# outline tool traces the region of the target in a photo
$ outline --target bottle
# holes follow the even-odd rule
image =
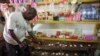
[[[80,44],[80,47],[83,47],[83,44]]]
[[[54,52],[50,54],[52,55],[50,56],[55,56],[55,52]]]
[[[74,56],[78,56],[78,54],[76,53],[74,53]]]
[[[91,47],[91,44],[88,44],[88,47]]]
[[[69,56],[68,52],[67,54],[66,52],[66,56]]]
[[[64,53],[62,51],[61,55],[64,56]]]
[[[46,54],[43,52],[42,51],[41,56],[44,56]]]
[[[74,43],[74,47],[77,47],[76,43],[75,45]]]

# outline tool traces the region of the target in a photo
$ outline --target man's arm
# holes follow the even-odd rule
[[[21,44],[21,42],[17,37],[14,32],[14,30],[10,29],[9,28],[9,32],[13,39],[19,44]]]
[[[18,44],[21,48],[22,47],[24,46],[15,34],[14,31],[14,29],[16,29],[17,22],[20,20],[16,18],[18,17],[16,16],[20,16],[20,13],[18,13],[14,12],[10,14],[9,17],[9,18],[6,23],[7,24],[7,28],[8,32],[11,36]]]
[[[29,36],[33,38],[33,42],[38,44],[42,44],[42,41],[37,39],[35,35],[34,36],[32,31],[28,31],[28,34],[31,35]]]
[[[32,31],[28,31],[28,33],[30,36],[31,37],[36,38]]]
[[[29,36],[33,38],[33,39],[37,39],[35,35],[34,35],[32,31],[28,31]]]

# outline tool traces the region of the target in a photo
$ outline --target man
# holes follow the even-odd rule
[[[26,56],[23,49],[24,48],[24,44],[21,42],[23,42],[25,38],[26,32],[26,30],[29,34],[30,35],[32,36],[31,31],[32,33],[31,27],[28,25],[29,21],[36,17],[37,13],[36,9],[34,8],[28,8],[26,12],[20,13],[22,12],[12,12],[9,16],[9,18],[6,23],[3,34],[4,36],[4,38],[7,43],[6,45],[8,53],[9,56]]]

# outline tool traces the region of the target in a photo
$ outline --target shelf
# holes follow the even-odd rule
[[[89,49],[87,48],[81,47],[83,48],[79,47],[66,47],[68,48],[64,47],[66,48],[60,47],[52,47],[46,46],[48,47],[43,46],[45,47],[35,47],[35,49],[39,50],[52,51],[61,51],[59,50],[68,51],[87,51]]]
[[[36,1],[37,5],[41,5],[50,4],[50,2],[37,2]],[[12,5],[12,6],[16,4],[12,3],[8,4],[11,5]],[[32,3],[27,3],[25,4],[30,5]],[[55,4],[58,4],[58,2],[55,2]],[[18,3],[21,4],[23,3]]]
[[[96,43],[100,43],[100,41],[96,40],[89,40],[91,41],[87,40],[80,40],[74,39],[70,39],[58,38],[46,38],[42,37],[40,38],[36,38],[38,39],[50,41],[62,41],[75,42],[83,42]]]
[[[11,6],[17,5],[13,3],[8,4]],[[26,3],[26,5],[30,5],[32,3]],[[17,4],[22,4],[23,3],[19,3]]]
[[[50,2],[37,2],[38,5],[50,4]],[[55,2],[53,3],[58,4],[60,2]]]
[[[100,21],[74,21],[70,22],[64,21],[58,21],[46,20],[41,20],[37,21],[33,21],[32,23],[38,23],[47,24],[45,23],[55,24],[59,23],[64,24],[100,24]]]
[[[78,0],[78,2],[84,2],[82,3],[89,2],[100,2],[100,0]]]
[[[100,0],[78,0],[78,2],[87,3],[87,4],[90,3],[94,2],[99,3],[100,1]],[[50,2],[37,2],[38,5],[50,4]],[[58,2],[60,1],[57,1],[53,3],[57,4],[60,3]],[[30,3],[25,3],[28,5],[32,4],[29,2]],[[10,4],[8,5],[14,5],[14,3]],[[19,4],[21,4],[20,2]]]

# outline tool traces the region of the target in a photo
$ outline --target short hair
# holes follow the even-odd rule
[[[36,17],[37,13],[36,9],[34,8],[28,8],[26,11],[28,14],[29,17],[31,14],[32,18],[30,17],[31,18],[27,20],[31,20]]]

